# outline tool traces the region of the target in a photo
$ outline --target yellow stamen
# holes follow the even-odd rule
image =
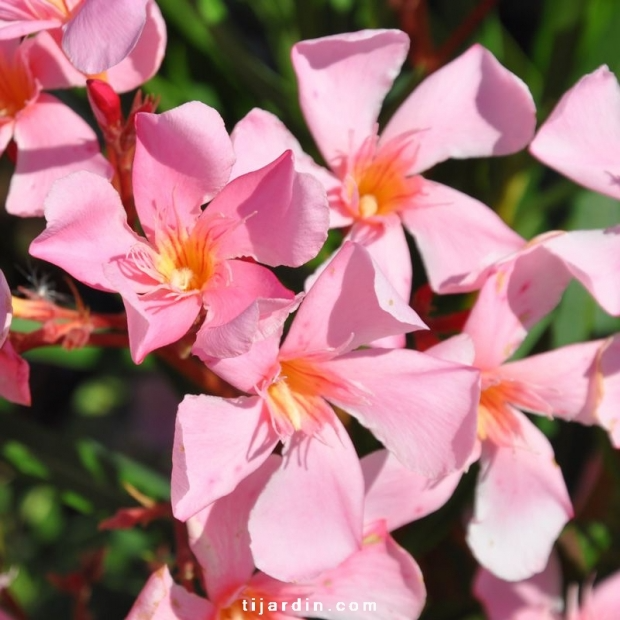
[[[0,57],[0,118],[5,117],[14,117],[18,112],[24,108],[29,100],[33,98],[36,93],[36,86],[18,50],[14,57],[10,58],[4,57]]]
[[[348,176],[357,186],[357,192],[360,197],[357,212],[352,214],[363,219],[378,215],[383,216],[408,206],[411,199],[419,190],[419,179],[409,173],[414,160],[411,150],[409,136],[396,138],[378,148],[377,139],[374,135],[364,143],[353,159],[348,170]],[[353,188],[345,182],[345,191],[351,200]]]
[[[481,441],[489,439],[496,443],[511,443],[511,440],[518,431],[518,423],[508,405],[509,401],[507,392],[500,382],[488,387],[482,391],[478,411],[478,436]]]
[[[311,361],[304,359],[296,359],[281,362],[280,374],[277,380],[269,386],[267,390],[269,407],[273,417],[274,424],[280,433],[284,435],[289,435],[296,431],[302,431],[308,434],[313,434],[326,420],[326,416],[331,414],[331,407],[325,402],[324,397],[329,396],[336,388],[333,380],[323,374]]]
[[[155,267],[164,280],[174,289],[182,293],[202,289],[213,273],[213,261],[208,247],[207,238],[195,230],[191,235],[175,233],[170,234],[164,241],[158,244],[159,255],[156,261]]]
[[[366,194],[361,197],[359,203],[359,211],[360,215],[364,218],[376,215],[379,209],[379,204],[376,197],[371,194]]]

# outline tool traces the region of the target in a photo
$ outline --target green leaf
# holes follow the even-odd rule
[[[554,348],[589,340],[593,331],[596,303],[580,283],[574,281],[569,284],[555,313],[555,319],[552,325],[552,344]]]
[[[46,485],[37,485],[27,492],[21,503],[20,510],[21,514],[24,519],[30,526],[36,537],[43,542],[49,542],[57,539],[61,532],[63,527],[63,519],[56,491],[52,486]]]
[[[17,441],[8,440],[2,448],[2,454],[17,470],[24,474],[38,478],[47,479],[50,477],[50,472],[47,466],[25,445]]]
[[[83,514],[92,514],[94,509],[93,504],[82,496],[71,491],[63,491],[60,496],[64,504]]]
[[[220,0],[199,0],[197,6],[199,13],[208,24],[216,24],[224,20],[227,16],[228,12],[225,4]]]
[[[122,486],[126,481],[146,494],[157,499],[167,499],[169,495],[169,478],[157,473],[127,457],[107,450],[94,440],[83,438],[68,438],[11,413],[0,413],[0,421],[3,431],[0,441],[0,451],[20,472],[38,479],[44,477],[60,491],[70,491],[90,503],[96,509],[104,509],[109,512],[134,503]]]
[[[353,7],[353,0],[330,0],[330,4],[334,10],[340,13],[345,13],[351,11]]]
[[[108,376],[98,376],[91,380],[83,383],[79,385],[73,394],[73,404],[77,412],[82,415],[89,417],[97,417],[104,416],[110,413],[113,409],[118,407],[126,401],[128,394],[127,384],[118,377]]]
[[[88,370],[96,367],[101,357],[102,349],[97,347],[85,347],[69,351],[60,346],[49,346],[29,351],[24,355],[26,360],[50,364],[51,365],[79,370]]]
[[[611,541],[611,535],[608,528],[604,523],[594,521],[586,524],[583,528],[577,527],[574,528],[579,545],[582,552],[582,556],[585,566],[586,572],[592,572],[596,567],[603,553],[610,547]]]

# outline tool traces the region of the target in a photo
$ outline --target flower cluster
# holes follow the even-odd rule
[[[126,344],[136,365],[152,354],[173,358],[201,392],[184,396],[178,407],[172,455],[171,512],[186,527],[197,578],[176,582],[166,564],[154,571],[129,613],[128,619],[258,619],[249,601],[265,600],[263,617],[282,620],[308,614],[275,604],[298,599],[323,603],[318,617],[337,618],[336,601],[373,599],[374,613],[349,611],[347,617],[410,620],[421,615],[426,595],[421,569],[389,533],[440,508],[451,496],[462,475],[478,461],[474,504],[466,524],[468,548],[486,572],[476,586],[495,618],[517,617],[517,606],[496,611],[492,600],[503,581],[531,580],[546,570],[556,539],[573,514],[572,502],[549,440],[526,413],[602,427],[620,448],[620,339],[615,336],[512,359],[531,329],[555,308],[571,279],[576,279],[608,314],[620,316],[620,230],[550,231],[526,241],[480,201],[423,175],[443,160],[510,155],[528,147],[537,158],[585,186],[620,199],[614,154],[620,139],[620,87],[605,67],[579,81],[536,134],[535,106],[527,86],[478,44],[422,81],[379,130],[379,113],[408,52],[409,37],[399,30],[368,30],[299,42],[291,50],[302,112],[323,162],[317,164],[275,114],[254,108],[229,132],[216,109],[195,101],[158,114],[155,99],[138,97],[126,119],[116,93],[135,88],[155,73],[163,57],[165,27],[155,1],[27,0],[0,3],[0,146],[17,156],[6,208],[14,216],[45,216],[45,229],[31,242],[30,255],[54,264],[85,286],[121,296],[124,315],[91,314],[78,298],[76,310],[34,294],[13,296],[1,271],[0,395],[13,402],[29,404],[28,367],[19,354],[44,345]],[[409,235],[416,243],[433,294],[475,293],[475,301],[452,334],[433,333],[433,345],[420,351],[408,346],[431,322],[411,308],[413,274]],[[105,157],[90,126],[47,90],[88,85],[89,99],[106,144]],[[282,284],[273,267],[301,268],[313,260],[315,269],[301,293]],[[620,604],[619,596],[604,585],[567,617],[586,618],[587,609]],[[360,459],[349,433],[353,419],[384,447]],[[39,321],[41,328],[30,335],[10,330],[13,316]],[[321,254],[330,229],[341,229],[340,242]],[[551,605],[539,617],[560,617]]]

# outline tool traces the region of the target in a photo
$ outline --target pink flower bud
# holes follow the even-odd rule
[[[113,128],[118,128],[122,121],[122,114],[119,96],[108,83],[97,79],[89,79],[87,82],[87,91],[90,104],[97,121],[101,129],[106,133]]]

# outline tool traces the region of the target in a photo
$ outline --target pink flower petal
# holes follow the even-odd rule
[[[362,394],[359,399],[346,401],[330,397],[331,402],[353,415],[365,426],[407,467],[429,477],[440,477],[462,467],[467,461],[474,447],[479,397],[479,375],[475,369],[446,362],[424,354],[408,350],[387,351],[374,349],[356,351],[322,363],[323,367],[347,383],[358,386]]]
[[[83,3],[65,27],[63,39],[63,49],[76,68],[85,73],[93,75],[103,72],[122,61],[132,50],[136,44],[146,21],[146,0],[122,0],[112,3],[107,0],[89,0]]]
[[[419,150],[412,173],[421,172],[448,158],[465,158],[508,154],[523,149],[530,141],[534,134],[536,120],[534,102],[526,85],[517,77],[502,66],[489,51],[479,45],[475,45],[466,52],[428,77],[407,99],[396,112],[382,134],[381,141],[385,142],[407,132],[415,131]]]
[[[598,620],[615,620],[620,608],[620,572],[615,572],[604,580],[596,585],[590,598],[587,605],[585,606],[583,620],[590,618]]]
[[[23,358],[16,353],[10,341],[6,340],[0,347],[0,396],[12,402],[27,406],[31,405],[31,397],[29,385],[29,365]]]
[[[598,230],[548,233],[535,239],[514,256],[501,263],[493,274],[484,285],[464,328],[474,341],[476,349],[476,365],[481,368],[493,368],[512,355],[526,336],[528,329],[549,313],[558,303],[572,276],[579,280],[596,298],[605,309],[614,314],[620,313],[620,296],[615,285],[620,264],[620,234],[614,228],[604,231]]]
[[[278,441],[264,408],[263,401],[257,397],[243,397],[232,400],[203,396],[186,396],[179,406],[174,440],[171,494],[173,511],[176,518],[186,520],[210,504],[233,491],[240,481],[258,469],[267,458]]]
[[[520,408],[569,420],[574,419],[595,408],[594,396],[592,385],[597,359],[603,340],[566,346],[559,349],[528,357],[524,359],[501,366],[494,373],[499,379],[518,383],[519,387],[512,404]]]
[[[147,0],[146,10],[147,14],[145,25],[135,46],[126,58],[116,65],[110,68],[105,74],[106,79],[116,92],[122,93],[133,90],[147,81],[157,73],[164,57],[167,37],[166,26],[159,8],[154,0]]]
[[[164,56],[166,40],[166,26],[160,11],[154,0],[147,0],[147,20],[136,45],[129,55],[118,64],[95,77],[108,82],[116,92],[121,93],[135,89],[152,77],[158,70]],[[75,68],[61,48],[62,31],[57,29],[49,32],[43,32],[24,42],[28,56],[28,65],[44,89],[54,89],[86,86],[86,81],[89,76]]]
[[[340,181],[333,176],[328,170],[316,164],[312,158],[304,152],[298,141],[294,136],[276,116],[262,109],[254,108],[236,124],[231,134],[231,138],[237,158],[230,178],[235,178],[263,167],[280,157],[285,151],[289,150],[293,153],[295,162],[295,170],[315,176],[322,184],[327,191],[334,190],[340,187]]]
[[[190,547],[203,569],[206,589],[211,600],[224,607],[227,603],[226,597],[248,583],[254,571],[254,562],[250,549],[250,538],[248,530],[248,521],[250,512],[268,480],[278,467],[281,459],[275,455],[268,458],[262,466],[243,480],[239,484],[232,492],[201,511],[187,521]]]
[[[425,327],[418,315],[401,299],[398,293],[382,274],[366,250],[358,244],[347,242],[316,280],[298,311],[282,349],[282,354],[290,358],[309,353],[330,351],[344,346],[348,351],[382,337],[401,334]]]
[[[213,357],[204,356],[202,351],[195,346],[193,350],[205,363],[215,373],[229,383],[240,390],[249,393],[256,393],[257,386],[270,379],[276,374],[279,367],[278,361],[279,347],[282,328],[265,339],[254,342],[248,352],[234,357],[220,359]]]
[[[615,448],[620,448],[620,411],[618,407],[620,400],[620,337],[616,336],[606,341],[602,347],[598,363],[597,384],[599,391],[599,399],[598,406],[591,417],[576,419],[587,424],[598,423],[609,433],[611,441]]]
[[[553,449],[544,435],[520,412],[513,410],[514,420],[519,426],[512,445],[500,446],[485,441],[480,461],[481,467],[476,493],[475,512],[468,529],[467,540],[477,560],[486,568],[502,579],[514,581],[528,578],[544,569],[554,542],[573,512],[561,471],[554,459]]]
[[[403,300],[408,301],[411,295],[412,268],[410,250],[399,218],[394,214],[383,217],[380,226],[370,226],[360,223],[354,224],[348,238],[364,246],[377,264],[385,277],[395,289]]]
[[[56,182],[46,198],[45,207],[47,222],[47,229],[33,241],[29,251],[33,256],[57,265],[79,280],[92,287],[108,291],[114,290],[104,271],[104,266],[116,257],[124,257],[132,246],[141,242],[139,237],[128,227],[125,212],[118,195],[107,180],[88,172],[78,172]]]
[[[475,365],[482,369],[494,369],[513,354],[527,335],[528,329],[552,310],[559,301],[563,292],[570,281],[570,275],[561,261],[541,246],[536,247],[499,266],[496,271],[484,284],[463,329],[473,340],[476,352]]]
[[[22,45],[27,57],[27,63],[33,75],[44,89],[64,89],[78,86],[82,87],[86,85],[86,76],[73,66],[60,47],[61,30],[57,30],[41,32],[34,37],[25,40]]]
[[[201,309],[201,303],[200,296],[196,294],[172,299],[170,291],[163,290],[139,296],[134,292],[132,283],[126,280],[114,264],[105,270],[109,281],[113,283],[115,288],[122,296],[126,311],[130,350],[133,361],[137,364],[141,363],[148,354],[157,349],[177,341],[187,334],[195,321]]]
[[[311,582],[313,589],[310,599],[310,606],[316,601],[322,603],[323,610],[319,611],[312,607],[312,616],[329,620],[340,620],[344,617],[353,620],[414,620],[419,617],[426,601],[426,592],[421,571],[411,556],[388,535],[384,525],[379,524],[365,532],[365,541],[361,549],[353,554],[337,567],[322,574]]]
[[[561,593],[562,589],[562,581],[561,568],[556,553],[550,555],[549,561],[544,571],[526,580],[514,583],[501,580],[485,569],[480,569],[475,579],[474,590],[476,597],[482,602],[489,620],[559,620],[563,604]]]
[[[443,360],[465,365],[474,365],[475,353],[473,342],[470,336],[465,333],[450,337],[425,350],[425,353]]]
[[[136,206],[141,224],[147,235],[152,238],[153,230],[165,226],[178,230],[182,226],[191,229],[201,213],[201,205],[214,197],[227,182],[234,159],[232,146],[220,115],[212,108],[198,102],[191,102],[161,114],[139,113],[136,118],[136,133],[137,139],[133,173],[133,184]]]
[[[379,450],[361,459],[361,463],[366,485],[366,492],[364,508],[364,523],[368,524],[384,519],[388,532],[428,515],[443,506],[451,496],[461,477],[463,472],[457,471],[441,479],[432,480],[406,468],[388,450]]]
[[[391,87],[405,58],[410,42],[405,33],[395,30],[365,30],[355,33],[341,34],[297,43],[292,49],[292,60],[298,78],[300,103],[309,128],[324,158],[331,167],[338,164],[341,158],[347,154],[356,152],[367,137],[376,132],[376,124],[383,99]]]
[[[215,620],[215,609],[210,602],[192,593],[187,592],[183,587],[174,583],[167,567],[164,566],[152,574],[129,613],[126,620],[195,620],[199,618],[203,620]]]
[[[307,436],[300,433],[294,434],[283,450],[283,463],[280,469],[271,477],[250,516],[249,529],[252,542],[251,546],[257,568],[281,581],[294,581],[307,580],[337,565],[358,549],[362,541],[363,478],[355,450],[345,430],[335,416],[333,426],[323,425],[319,436]]]
[[[0,40],[16,40],[22,37],[44,30],[59,28],[62,24],[61,20],[56,18],[41,20],[34,20],[27,17],[22,21],[10,21],[0,20]],[[1,3],[2,4],[13,4],[13,2]]]
[[[9,333],[13,315],[12,306],[12,297],[10,288],[3,272],[0,269],[0,346],[4,343]]]
[[[574,231],[552,236],[541,242],[544,248],[562,261],[568,272],[584,286],[607,312],[613,315],[620,315],[620,289],[617,285],[618,277],[620,270],[620,226],[604,230],[596,230]]]
[[[276,160],[261,169],[238,177],[226,186],[209,207],[210,213],[222,215],[243,223],[226,235],[219,245],[221,255],[228,257],[251,257],[270,266],[299,266],[316,256],[327,237],[329,213],[324,190],[318,181],[309,175],[296,173],[291,152],[287,151]]]
[[[298,304],[297,299],[258,299],[225,324],[213,326],[204,323],[199,331],[192,352],[199,357],[206,363],[210,360],[221,358],[236,358],[246,353],[259,342],[275,333],[279,333],[279,327],[283,325],[288,316]]]
[[[500,259],[520,249],[525,245],[525,241],[508,227],[493,211],[478,201],[444,185],[421,179],[421,191],[413,200],[411,207],[401,213],[404,225],[415,238],[424,262],[431,286],[436,293],[453,293],[474,290],[480,286],[481,282],[464,282],[467,275],[481,273]]]
[[[18,148],[18,159],[15,172],[12,178],[6,206],[8,212],[20,216],[43,215],[43,202],[54,181],[79,170],[86,170],[107,178],[111,177],[111,168],[100,152],[96,136],[92,129],[74,112],[55,98],[46,94],[41,94],[36,101],[21,112],[15,120],[14,138]]]
[[[620,87],[615,76],[605,65],[584,77],[564,95],[549,117],[539,130],[530,147],[531,154],[583,186],[618,199],[620,195],[618,153],[620,149]]]
[[[250,262],[231,260],[226,263],[230,281],[224,286],[214,286],[207,289],[203,296],[203,302],[207,312],[206,318],[197,335],[193,352],[203,359],[210,357],[217,358],[238,356],[249,351],[254,342],[264,339],[280,329],[287,317],[299,303],[293,293],[280,284],[275,275],[264,267]]]
[[[395,214],[389,214],[381,217],[379,222],[368,223],[361,221],[356,222],[351,228],[343,243],[349,240],[359,244],[365,248],[382,274],[397,292],[400,298],[408,303],[411,295],[412,270],[410,249],[399,217]],[[393,336],[389,336],[372,342],[371,346],[379,346],[385,348],[401,348],[405,346],[406,337],[404,333]],[[335,253],[324,263],[306,280],[305,287],[307,291],[337,254]]]

